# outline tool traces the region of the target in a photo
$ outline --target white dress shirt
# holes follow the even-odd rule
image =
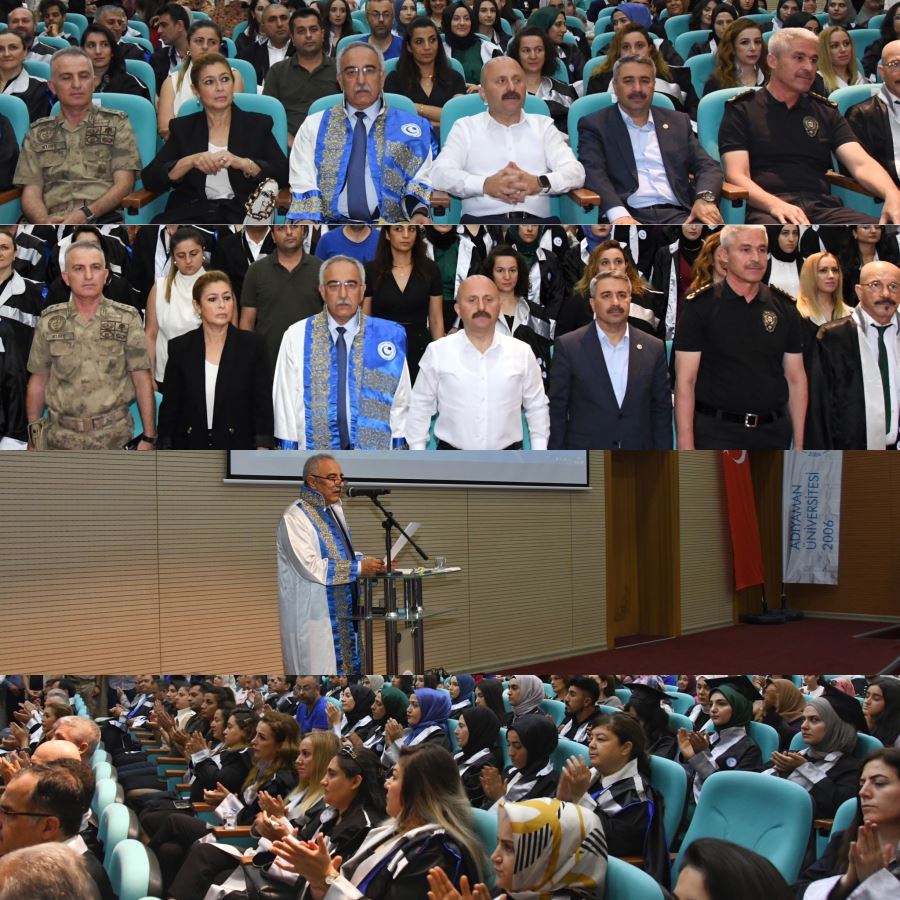
[[[482,354],[462,330],[429,344],[421,360],[419,373],[413,389],[406,424],[407,441],[411,450],[425,450],[432,418],[436,412],[435,436],[456,448],[466,450],[494,450],[504,448],[523,440],[522,413],[524,408],[533,450],[546,450],[549,436],[549,404],[544,390],[539,366],[530,347],[525,343],[507,335],[495,333],[490,347]]]
[[[627,388],[627,382],[629,355],[629,343],[630,333],[629,326],[626,324],[625,333],[618,343],[614,345],[606,334],[595,321],[595,325],[609,376],[618,405],[621,409]]]
[[[898,437],[898,397],[900,397],[900,375],[897,349],[900,344],[898,340],[898,317],[894,316],[883,335],[887,351],[889,378],[889,392],[893,401],[890,416],[890,421],[886,423],[885,444],[890,445],[896,444]],[[879,331],[875,328],[878,324],[859,304],[855,310],[859,322],[865,326],[865,337],[872,352],[872,356],[877,367],[879,348]]]
[[[546,175],[550,183],[550,194],[562,194],[584,185],[585,170],[549,116],[522,112],[519,122],[511,126],[502,125],[486,111],[477,115],[462,117],[455,122],[432,168],[432,182],[435,190],[442,190],[462,199],[462,213],[477,216],[523,212],[544,219],[551,215],[550,195],[533,195],[526,197],[522,203],[512,204],[484,194],[484,181],[513,161],[523,170],[535,176]]]

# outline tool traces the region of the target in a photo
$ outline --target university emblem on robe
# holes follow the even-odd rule
[[[770,333],[774,332],[777,324],[778,318],[777,314],[769,309],[762,312],[762,318],[765,329]]]
[[[819,124],[818,120],[811,116],[805,116],[803,119],[803,127],[809,137],[815,137],[819,129]]]

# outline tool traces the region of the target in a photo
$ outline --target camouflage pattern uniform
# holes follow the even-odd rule
[[[145,333],[138,310],[103,297],[94,315],[84,323],[72,302],[52,305],[44,311],[37,326],[28,362],[28,370],[33,373],[49,375],[45,397],[50,419],[47,440],[47,449],[119,449],[132,438],[134,425],[128,406],[136,398],[130,372],[151,369]]]
[[[100,198],[113,185],[113,172],[125,170],[140,172],[142,167],[134,132],[125,112],[112,109],[91,107],[84,120],[74,129],[67,125],[61,116],[51,116],[39,119],[33,123],[25,139],[19,158],[14,178],[15,185],[40,185],[43,190],[43,199],[50,217],[63,216]]]

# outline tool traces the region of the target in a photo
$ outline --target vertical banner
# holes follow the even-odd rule
[[[729,522],[733,553],[736,590],[764,583],[762,553],[748,452],[744,451],[723,451],[723,469]]]
[[[783,473],[783,582],[790,583],[838,584],[839,535],[842,469],[842,451],[785,451]]]

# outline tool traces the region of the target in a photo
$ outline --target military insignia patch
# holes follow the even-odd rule
[[[778,317],[776,313],[770,310],[763,310],[762,317],[764,328],[770,333],[774,332],[778,321]]]
[[[805,116],[803,119],[803,127],[809,137],[815,137],[819,129],[819,124],[818,120],[811,116]]]
[[[112,321],[107,320],[101,323],[100,328],[100,339],[113,340],[123,342],[127,341],[128,333],[128,323]]]
[[[59,332],[64,328],[66,320],[65,315],[57,314],[50,317],[48,321],[48,329],[52,332]]]

